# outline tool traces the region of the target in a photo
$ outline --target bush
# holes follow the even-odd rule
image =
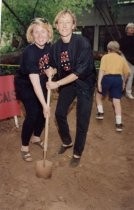
[[[95,60],[95,66],[98,71],[100,66],[100,61],[99,60]]]
[[[15,75],[16,73],[16,71],[19,67],[19,65],[8,65],[0,64],[0,76],[9,75]]]
[[[0,53],[1,54],[5,54],[9,52],[12,52],[16,51],[16,48],[11,46],[12,45],[6,45],[2,47],[1,46]]]

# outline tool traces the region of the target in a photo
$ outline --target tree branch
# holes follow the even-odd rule
[[[97,9],[101,16],[104,22],[108,32],[112,39],[114,40],[113,34],[111,33],[108,27],[108,25],[105,19],[105,13],[103,16],[103,11],[101,11],[101,8],[96,5],[98,4],[95,4],[96,9]]]
[[[35,16],[35,12],[39,2],[39,0],[37,0],[33,11],[33,18]]]
[[[113,25],[116,30],[118,37],[121,38],[121,34],[116,23],[113,12],[112,13],[111,6],[109,0],[106,0],[106,3],[107,9],[109,13],[109,15],[111,19]]]
[[[21,25],[21,27],[22,25],[24,29],[26,32],[26,27],[22,21],[20,19],[11,8],[6,2],[7,1],[3,0],[2,1],[5,6],[11,13]]]

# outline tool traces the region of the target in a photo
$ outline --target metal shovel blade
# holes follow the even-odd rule
[[[42,178],[47,179],[51,178],[52,174],[52,167],[53,163],[51,161],[45,160],[46,161],[42,160],[38,160],[40,161],[37,161],[35,167],[36,175],[38,178]]]

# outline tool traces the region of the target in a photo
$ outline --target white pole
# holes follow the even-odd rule
[[[16,114],[14,117],[14,119],[16,128],[19,128],[18,118]]]

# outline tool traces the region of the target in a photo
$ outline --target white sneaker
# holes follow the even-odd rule
[[[130,99],[134,99],[134,96],[130,93],[126,93],[126,97]]]

